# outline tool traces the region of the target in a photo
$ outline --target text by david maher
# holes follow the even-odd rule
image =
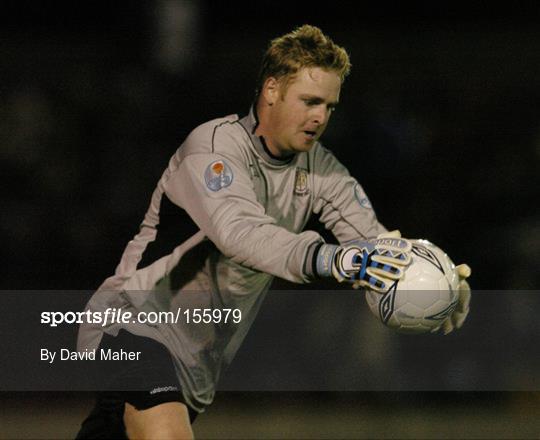
[[[118,350],[106,349],[99,349],[79,351],[73,351],[65,348],[58,350],[49,350],[45,348],[41,348],[40,360],[52,363],[57,360],[64,361],[91,360],[119,361],[128,360],[140,360],[141,352],[139,351],[127,351],[122,349]]]

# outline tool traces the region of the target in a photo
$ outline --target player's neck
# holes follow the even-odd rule
[[[257,121],[257,125],[254,134],[260,138],[264,148],[271,157],[280,160],[286,160],[295,154],[288,151],[284,151],[275,144],[272,135],[270,116],[271,107],[260,102],[259,100],[254,107],[255,117]]]

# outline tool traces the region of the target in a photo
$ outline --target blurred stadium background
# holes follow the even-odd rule
[[[540,372],[538,307],[540,232],[539,202],[540,116],[540,6],[470,5],[386,2],[356,2],[327,5],[315,3],[178,1],[57,3],[24,0],[2,4],[0,36],[0,152],[3,208],[0,212],[3,273],[1,289],[95,289],[114,268],[127,241],[135,234],[156,182],[175,149],[195,125],[226,114],[247,112],[252,101],[260,58],[269,40],[305,23],[318,25],[351,54],[353,69],[343,89],[340,104],[323,141],[362,183],[383,223],[409,237],[425,237],[444,248],[456,262],[466,261],[473,269],[472,286],[478,290],[467,327],[448,337],[404,338],[389,334],[372,318],[361,300],[357,309],[326,299],[309,301],[271,296],[227,376],[214,406],[195,423],[195,432],[202,438],[540,438]],[[72,438],[91,401],[89,394],[0,392],[0,438]],[[176,242],[188,235],[181,225],[170,237]],[[275,289],[306,289],[277,280]],[[386,381],[403,383],[402,389],[385,389]],[[238,380],[245,380],[245,389],[237,390]],[[9,370],[9,356],[0,367]],[[308,288],[331,288],[323,283]]]

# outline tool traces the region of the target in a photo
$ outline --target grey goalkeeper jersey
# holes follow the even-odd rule
[[[194,130],[172,157],[155,190],[139,232],[128,244],[114,275],[107,279],[89,301],[87,309],[100,312],[112,307],[130,313],[170,311],[178,318],[176,322],[83,324],[79,333],[79,350],[97,348],[104,331],[115,336],[121,328],[141,336],[149,337],[165,345],[172,355],[186,401],[198,411],[211,403],[221,370],[231,361],[248,331],[275,276],[297,283],[313,281],[314,249],[324,240],[317,232],[303,230],[312,213],[320,214],[320,219],[340,243],[355,239],[373,237],[386,230],[379,222],[362,188],[333,155],[317,142],[310,151],[282,160],[271,156],[261,139],[255,135],[257,121],[253,110],[244,118],[233,115],[207,122]],[[195,235],[149,266],[137,268],[148,244],[157,238],[160,202],[164,196],[185,210],[201,230]],[[229,321],[206,324],[188,323],[184,315],[175,315],[178,310],[195,309],[240,309],[242,316],[240,323]],[[177,281],[179,269],[194,265],[194,251],[203,257],[201,267]]]

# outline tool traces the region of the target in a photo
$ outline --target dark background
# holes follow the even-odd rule
[[[539,288],[540,217],[538,212],[540,139],[540,7],[517,3],[497,7],[484,1],[471,4],[412,2],[352,2],[348,3],[175,1],[58,3],[24,0],[0,5],[0,149],[2,205],[0,220],[3,289],[94,289],[113,271],[126,244],[137,231],[155,185],[171,155],[197,124],[232,113],[246,114],[251,103],[261,57],[269,40],[305,23],[315,24],[348,50],[354,67],[342,90],[341,102],[322,140],[362,183],[383,225],[400,229],[405,237],[426,237],[443,248],[457,263],[466,262],[473,268],[473,313],[464,329],[444,339],[433,336],[409,338],[393,335],[372,319],[362,299],[357,307],[328,298],[316,300],[271,295],[224,382],[225,386],[243,378],[247,390],[268,389],[282,384],[287,389],[362,389],[400,383],[405,389],[538,390],[538,295],[523,292]],[[532,395],[502,393],[495,400],[505,402],[501,414],[510,414]],[[173,245],[187,237],[186,228],[181,224],[171,234]],[[316,398],[305,414],[320,414],[313,407],[335,404]],[[374,395],[364,403],[377,412],[379,398]],[[277,280],[276,288],[302,288]],[[499,295],[480,292],[487,289],[507,292]],[[463,409],[463,400],[457,399],[455,412]],[[392,407],[397,413],[402,406],[400,398]],[[227,405],[236,409],[234,394]],[[241,396],[236,407],[246,409]],[[321,283],[308,288],[327,288]],[[8,310],[18,317],[24,312]]]
[[[353,69],[343,88],[341,103],[322,140],[364,185],[381,221],[390,228],[399,228],[406,237],[426,237],[445,249],[456,262],[467,261],[474,270],[473,284],[478,289],[538,288],[539,272],[535,256],[540,248],[538,163],[540,154],[540,37],[538,8],[481,6],[401,5],[387,1],[376,7],[363,2],[316,7],[311,3],[235,2],[146,2],[76,3],[59,6],[43,1],[21,1],[1,8],[0,127],[3,203],[0,219],[4,273],[3,288],[95,288],[112,272],[127,241],[136,233],[154,187],[170,156],[194,127],[210,119],[233,113],[246,114],[251,103],[260,60],[269,40],[305,23],[316,24],[350,52]]]

